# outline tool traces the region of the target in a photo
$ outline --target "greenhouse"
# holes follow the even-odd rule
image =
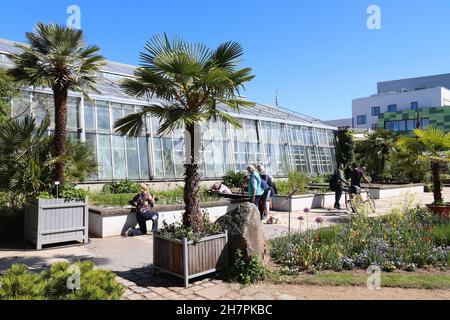
[[[89,100],[76,93],[70,93],[69,106],[68,130],[72,139],[86,142],[93,147],[99,166],[96,174],[90,178],[90,182],[101,182],[126,179],[147,181],[152,180],[157,181],[180,180],[184,173],[184,134],[181,128],[169,135],[157,135],[159,124],[156,118],[146,118],[146,131],[137,139],[122,137],[114,133],[113,123],[127,114],[137,112],[150,101],[129,97],[120,89],[119,81],[127,77],[133,77],[134,66],[109,61],[103,68],[97,88],[102,94],[91,94]],[[272,175],[280,177],[286,176],[289,171],[300,171],[310,175],[315,175],[333,172],[335,167],[334,127],[327,125],[316,119],[282,108],[257,104],[251,108],[241,108],[239,115],[224,105],[219,108],[238,118],[243,126],[238,129],[220,121],[213,121],[203,126],[202,155],[203,159],[202,168],[203,176],[208,179],[221,178],[228,170],[244,170],[248,164],[263,163]],[[22,117],[31,113],[38,122],[48,113],[52,114],[54,108],[51,90],[43,88],[23,88],[21,97],[12,101],[12,112],[14,117]],[[13,66],[7,56],[17,51],[12,41],[0,40],[0,67],[7,68]],[[162,101],[152,100],[152,104]]]

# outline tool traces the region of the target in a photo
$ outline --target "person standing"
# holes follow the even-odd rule
[[[139,225],[140,231],[143,235],[147,235],[147,221],[152,220],[152,233],[158,232],[159,213],[150,211],[155,207],[155,199],[152,194],[150,194],[149,186],[145,184],[141,184],[141,192],[133,198],[130,202],[136,209],[136,218]],[[133,228],[129,228],[125,233],[126,238],[134,235],[134,231]]]
[[[351,178],[350,193],[354,195],[359,195],[361,192],[361,184],[362,180],[363,180],[371,186],[371,182],[370,181],[365,174],[364,171],[359,168],[357,164],[353,164],[353,169],[351,173]]]
[[[340,202],[342,195],[344,186],[348,186],[348,183],[345,178],[344,169],[344,164],[340,163],[334,174],[335,176],[335,201],[334,208],[337,209],[341,209]]]
[[[273,176],[272,176],[266,172],[264,165],[260,164],[258,166],[257,164],[257,169],[263,182],[263,185],[264,193],[261,199],[261,204],[263,207],[264,213],[263,217],[265,218],[269,216],[270,212],[270,207],[268,203],[268,200],[270,200],[270,197],[277,194],[276,186],[274,180]]]
[[[249,165],[247,168],[248,174],[249,174],[248,179],[248,192],[250,200],[251,203],[255,204],[255,205],[258,209],[260,213],[261,219],[262,220],[264,215],[264,211],[263,206],[259,204],[264,193],[264,189],[262,187],[262,180],[259,174],[253,165]]]

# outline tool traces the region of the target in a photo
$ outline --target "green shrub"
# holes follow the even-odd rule
[[[434,241],[437,245],[448,246],[450,245],[450,223],[446,223],[446,224],[437,225],[434,227],[433,238]]]
[[[73,273],[68,271],[71,264],[65,262],[53,264],[49,270],[45,270],[38,274],[30,272],[25,265],[13,265],[0,280],[0,300],[106,300],[116,300],[121,298],[124,289],[121,285],[115,282],[115,275],[112,271],[98,270],[94,269],[94,264],[91,260],[72,264],[80,270],[80,288],[71,290],[67,286],[69,278]]]
[[[308,182],[308,177],[304,174],[300,172],[290,172],[288,175],[288,180],[286,181],[277,181],[277,189],[279,194],[282,195],[287,195],[296,190],[295,194],[298,195],[305,194],[307,190]]]
[[[316,184],[322,184],[326,183],[328,184],[332,176],[332,174],[321,174],[323,175],[318,175],[311,177],[310,182]]]
[[[247,179],[246,173],[241,171],[236,172],[234,171],[228,171],[223,178],[223,182],[227,187],[232,188],[239,188],[241,185],[246,183]]]
[[[83,201],[88,195],[88,191],[83,189],[77,189],[68,187],[68,189],[66,186],[59,196],[69,201],[70,200]]]
[[[132,182],[127,180],[123,180],[105,184],[104,189],[103,187],[103,192],[107,194],[109,193],[116,194],[129,194],[133,193],[136,194],[140,192],[141,188],[140,184]]]
[[[23,240],[24,216],[24,208],[16,208],[0,207],[0,240],[6,240],[10,241],[17,240]]]
[[[41,300],[45,299],[45,283],[39,274],[35,274],[29,271],[28,270],[26,265],[13,265],[0,279],[0,300]]]
[[[244,260],[242,253],[239,249],[235,254],[235,261],[233,265],[230,270],[230,280],[241,283],[245,285],[249,285],[254,283],[265,279],[266,271],[262,260],[258,255],[253,255],[248,262]]]

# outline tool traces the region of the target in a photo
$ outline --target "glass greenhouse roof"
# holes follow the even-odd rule
[[[224,104],[218,106],[220,110],[243,118],[250,118],[280,122],[286,122],[301,125],[318,127],[335,130],[336,128],[326,124],[317,119],[280,107],[274,107],[256,103],[254,107],[250,107],[240,108],[239,114]],[[138,99],[129,96],[121,90],[119,83],[123,77],[132,77],[136,66],[119,63],[108,60],[102,70],[102,74],[96,88],[102,93],[102,96],[93,95],[93,98],[98,99],[112,100],[117,99],[124,101],[129,100],[131,104],[146,104],[150,101],[142,98]],[[17,43],[9,40],[0,39],[0,54],[4,58],[0,58],[0,67],[10,67],[13,65],[7,55],[20,53],[20,49],[15,46]],[[162,101],[152,97],[151,103],[159,103]]]

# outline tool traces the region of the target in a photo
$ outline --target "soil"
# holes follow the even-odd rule
[[[262,283],[254,287],[262,292],[270,292],[273,294],[278,294],[282,293],[296,297],[299,300],[450,300],[450,290],[434,290],[414,289],[392,288],[385,288],[370,290],[365,287],[331,286],[293,285],[273,284]]]

